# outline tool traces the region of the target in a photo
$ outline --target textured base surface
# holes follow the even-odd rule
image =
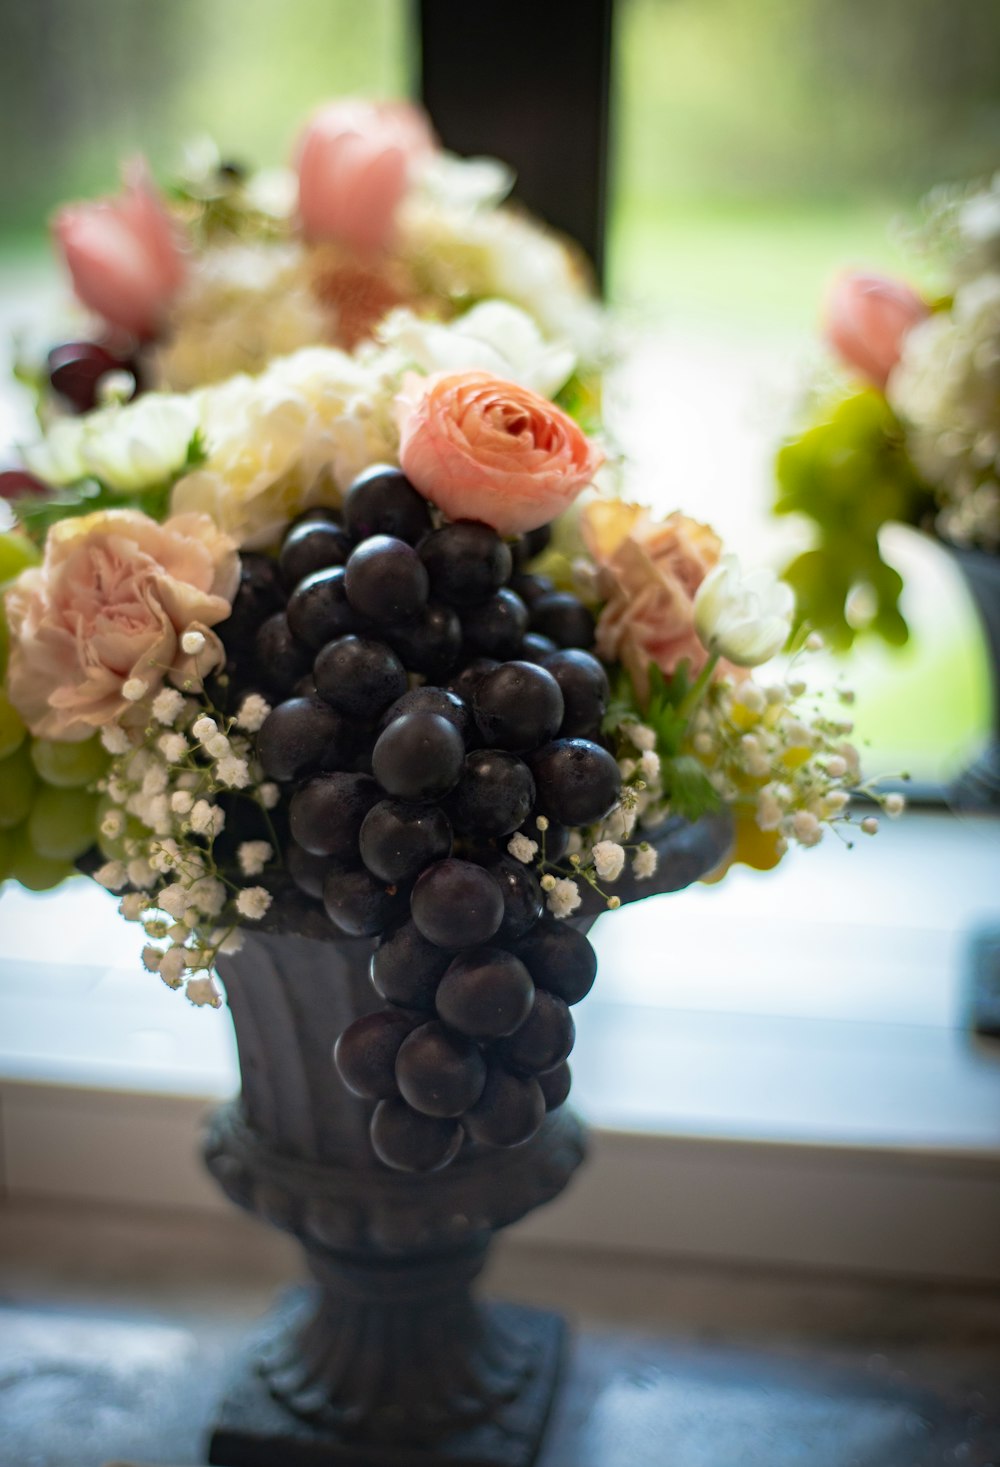
[[[212,1431],[209,1462],[224,1467],[347,1467],[531,1467],[535,1463],[561,1371],[567,1330],[559,1314],[507,1304],[487,1305],[490,1321],[520,1338],[539,1362],[520,1393],[489,1422],[460,1432],[437,1445],[423,1447],[337,1440],[329,1433],[293,1416],[274,1400],[256,1366],[259,1343],[283,1327],[304,1306],[306,1290],[290,1290],[264,1323],[256,1341],[252,1339]]]

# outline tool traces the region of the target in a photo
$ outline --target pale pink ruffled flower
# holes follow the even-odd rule
[[[845,364],[882,389],[900,358],[903,340],[908,331],[930,314],[929,306],[904,282],[861,272],[845,272],[834,281],[826,302],[824,331],[827,341]]]

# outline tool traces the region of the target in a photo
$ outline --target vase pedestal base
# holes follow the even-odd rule
[[[212,1429],[208,1461],[221,1467],[363,1467],[531,1467],[536,1460],[564,1363],[567,1335],[564,1318],[552,1312],[502,1303],[481,1306],[490,1326],[515,1340],[531,1364],[513,1398],[493,1408],[488,1420],[464,1427],[443,1439],[423,1445],[349,1437],[289,1412],[273,1395],[260,1367],[275,1337],[286,1335],[314,1305],[314,1290],[296,1289],[284,1296],[256,1333],[231,1383]]]

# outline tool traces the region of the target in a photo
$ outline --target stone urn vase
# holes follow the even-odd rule
[[[952,805],[1000,811],[1000,556],[977,550],[952,550],[970,591],[985,634],[991,678],[992,720],[987,742],[979,757],[955,781],[948,793]]]
[[[333,1044],[349,1022],[381,1005],[368,977],[372,941],[311,936],[307,919],[294,931],[249,932],[242,952],[219,963],[236,1031],[242,1094],[210,1120],[204,1147],[208,1168],[231,1200],[301,1241],[312,1283],[281,1300],[248,1347],[214,1427],[208,1461],[228,1467],[313,1467],[326,1463],[376,1467],[528,1467],[536,1457],[559,1377],[566,1332],[560,1317],[540,1310],[476,1300],[473,1289],[494,1233],[560,1194],[585,1156],[585,1127],[567,1104],[552,1112],[531,1141],[507,1151],[467,1144],[449,1168],[423,1177],[390,1171],[374,1157],[367,1132],[373,1106],[346,1091],[332,1063]],[[669,822],[655,840],[661,856],[656,878],[638,885],[626,876],[616,888],[624,901],[685,886],[714,868],[727,853],[731,829],[723,816],[695,823]],[[572,920],[586,930],[604,909],[590,892],[590,900]]]

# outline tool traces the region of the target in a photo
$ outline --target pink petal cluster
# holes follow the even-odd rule
[[[122,691],[129,679],[140,679],[153,694],[168,676],[176,682],[201,677],[224,660],[221,644],[210,628],[229,616],[240,574],[236,545],[204,514],[180,514],[161,525],[138,511],[122,509],[62,520],[49,530],[42,565],[22,572],[5,596],[10,638],[7,693],[35,736],[67,741],[81,740],[124,714],[131,704]],[[188,631],[203,632],[205,649],[195,659],[183,651],[180,638]]]
[[[604,603],[597,625],[596,648],[604,662],[623,662],[641,699],[649,696],[648,666],[653,663],[668,677],[686,659],[693,675],[700,671],[709,656],[695,629],[694,598],[704,578],[720,559],[721,542],[712,529],[677,512],[657,521],[643,507],[611,500],[597,500],[585,507],[580,520],[584,543],[598,570],[598,588]]]
[[[415,379],[401,402],[400,464],[411,483],[449,518],[479,520],[506,536],[541,527],[563,512],[593,479],[604,456],[565,412],[529,388],[477,370]]]
[[[844,363],[882,390],[899,360],[903,339],[909,330],[930,314],[929,306],[906,283],[877,275],[846,271],[834,281],[826,302],[824,332],[827,341]]]
[[[366,254],[386,248],[393,235],[398,209],[406,191],[414,162],[435,150],[436,142],[428,120],[421,110],[403,102],[376,103],[356,98],[326,104],[313,116],[299,142],[296,162],[299,184],[298,211],[305,237],[309,242],[334,241]]]
[[[80,301],[110,324],[144,339],[155,335],[173,298],[185,278],[185,259],[178,232],[153,184],[146,163],[140,157],[125,166],[123,192],[115,198],[65,206],[54,216],[53,233],[71,274],[74,290]]]

